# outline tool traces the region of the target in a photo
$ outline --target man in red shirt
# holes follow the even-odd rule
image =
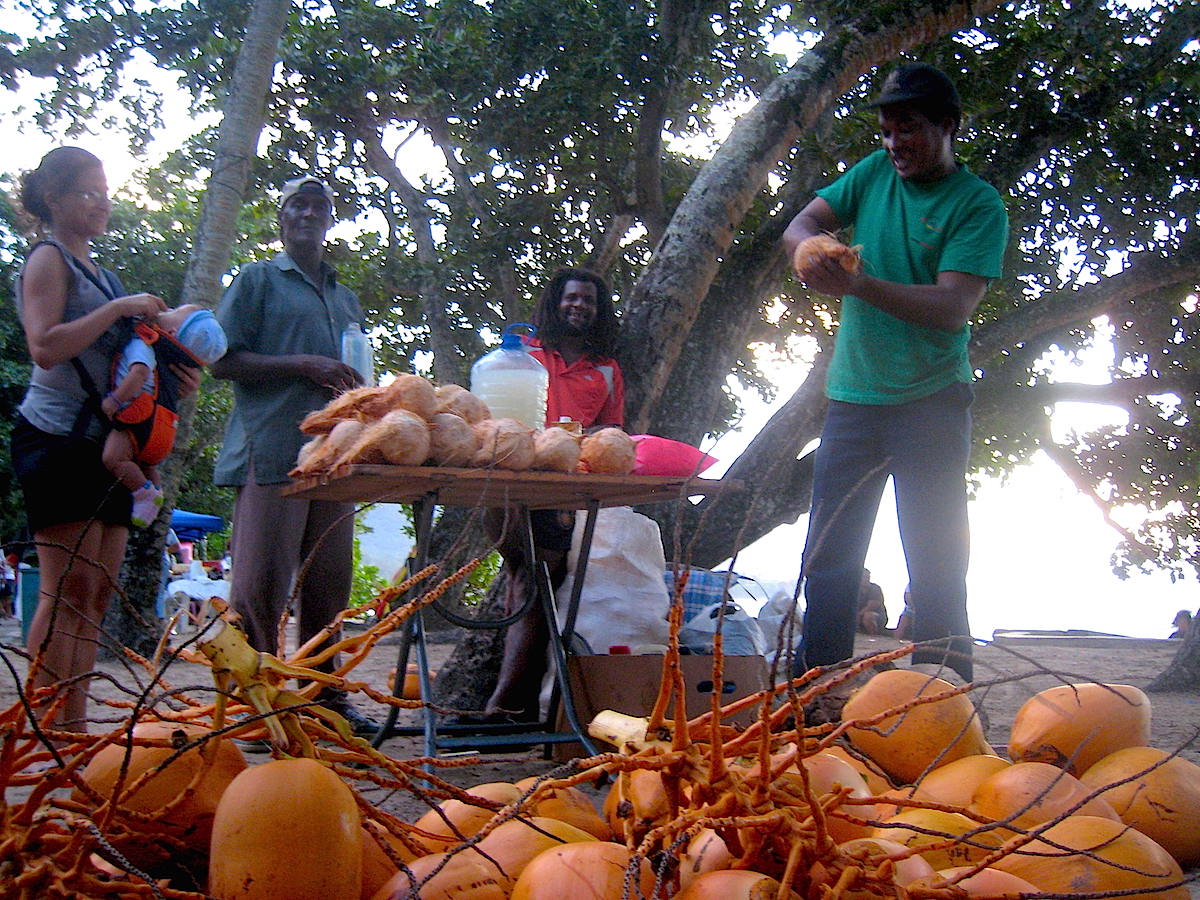
[[[624,424],[624,385],[620,367],[611,354],[618,331],[611,291],[602,276],[581,267],[558,270],[546,285],[533,319],[538,332],[530,350],[549,371],[546,425],[566,419],[579,423],[585,432]],[[539,696],[546,668],[547,624],[541,609],[530,603],[526,613],[507,629],[498,682],[486,706],[487,722],[531,722],[540,719]],[[531,512],[537,562],[547,565],[554,589],[565,579],[574,522],[574,513],[547,510]],[[532,588],[531,571],[522,542],[515,529],[506,529],[498,541],[507,575],[506,608],[511,615],[524,603]],[[502,531],[501,510],[489,522],[493,535]]]

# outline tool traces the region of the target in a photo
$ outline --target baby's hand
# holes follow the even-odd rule
[[[184,398],[192,396],[197,392],[201,381],[202,373],[200,369],[194,366],[172,364],[171,369],[179,380],[179,397]]]

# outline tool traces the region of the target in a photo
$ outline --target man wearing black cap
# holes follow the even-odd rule
[[[212,369],[213,376],[233,381],[234,403],[214,475],[215,484],[237,487],[231,545],[234,563],[230,593],[231,606],[240,615],[250,643],[260,651],[278,653],[278,627],[295,588],[300,642],[315,635],[348,605],[352,574],[353,505],[327,501],[285,499],[280,494],[305,438],[297,426],[306,414],[324,406],[335,394],[361,383],[356,370],[340,361],[340,333],[349,323],[363,321],[358,300],[323,260],[326,233],[333,223],[332,192],[320,178],[304,176],[285,182],[276,214],[284,251],[272,259],[245,265],[223,296],[216,314],[228,337],[229,351]],[[330,693],[318,699],[326,706],[344,715],[357,734],[372,735],[379,726],[357,710],[343,693]]]
[[[972,679],[971,642],[966,609],[966,577],[969,545],[965,472],[969,455],[972,399],[968,320],[984,295],[989,280],[998,277],[1007,237],[1007,218],[1000,195],[956,159],[953,142],[962,116],[958,92],[944,72],[923,63],[901,63],[890,73],[875,101],[883,146],[825,188],[789,223],[782,240],[790,255],[808,237],[853,228],[851,241],[861,247],[862,269],[850,272],[830,255],[799,263],[797,273],[811,290],[842,297],[838,331],[825,386],[830,405],[816,457],[813,498],[803,564],[805,583],[804,664],[828,665],[853,656],[857,591],[883,489],[889,476],[894,479],[898,519],[910,579],[913,641],[930,642],[912,655],[913,663],[945,663],[966,680]]]

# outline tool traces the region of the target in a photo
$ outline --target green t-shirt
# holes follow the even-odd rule
[[[864,270],[875,277],[904,284],[934,284],[941,271],[958,271],[991,279],[999,276],[1008,233],[1007,217],[999,192],[961,165],[955,173],[935,183],[911,183],[899,177],[882,148],[863,159],[834,183],[816,192],[829,204],[843,225],[853,227],[852,243],[861,245]],[[955,382],[971,382],[972,372],[968,355],[969,325],[951,333],[908,323],[849,294],[843,298],[840,321],[825,391],[831,399],[863,404],[894,405],[921,399]]]

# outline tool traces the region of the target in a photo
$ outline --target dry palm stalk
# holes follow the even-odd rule
[[[161,873],[141,871],[117,849],[133,839],[128,823],[153,825],[154,817],[118,809],[81,779],[80,772],[106,745],[125,743],[137,722],[165,718],[207,726],[212,733],[183,745],[162,764],[119,786],[112,796],[129,796],[181,755],[210,739],[268,732],[276,742],[276,753],[303,753],[328,762],[345,781],[413,793],[432,806],[436,796],[463,796],[463,792],[428,770],[463,764],[436,760],[394,760],[352,735],[344,719],[315,705],[311,699],[325,685],[366,693],[376,702],[410,708],[421,705],[377,691],[348,678],[353,669],[380,640],[467,575],[480,561],[473,560],[412,602],[395,608],[365,633],[316,649],[322,640],[338,631],[343,617],[285,660],[250,650],[236,629],[224,622],[197,637],[202,651],[180,653],[196,661],[210,661],[219,687],[215,701],[199,704],[174,689],[143,659],[151,680],[119,728],[105,734],[73,734],[44,727],[63,703],[61,685],[22,692],[18,701],[0,714],[0,788],[6,800],[0,811],[0,880],[7,898],[165,897],[174,900],[203,900],[203,873],[171,871],[171,887]],[[384,834],[417,852],[412,829],[356,795],[367,829],[398,866],[400,861]],[[161,715],[145,701],[154,687],[182,703],[184,709]],[[385,593],[380,602],[399,596],[437,570],[433,565]],[[340,652],[346,656],[333,674],[311,668]],[[283,686],[287,679],[299,679],[304,685],[292,692]],[[9,791],[30,789],[24,799],[10,800]],[[18,674],[6,654],[0,656],[16,681]],[[421,783],[432,785],[432,796],[425,796]],[[81,800],[64,796],[74,789]]]

